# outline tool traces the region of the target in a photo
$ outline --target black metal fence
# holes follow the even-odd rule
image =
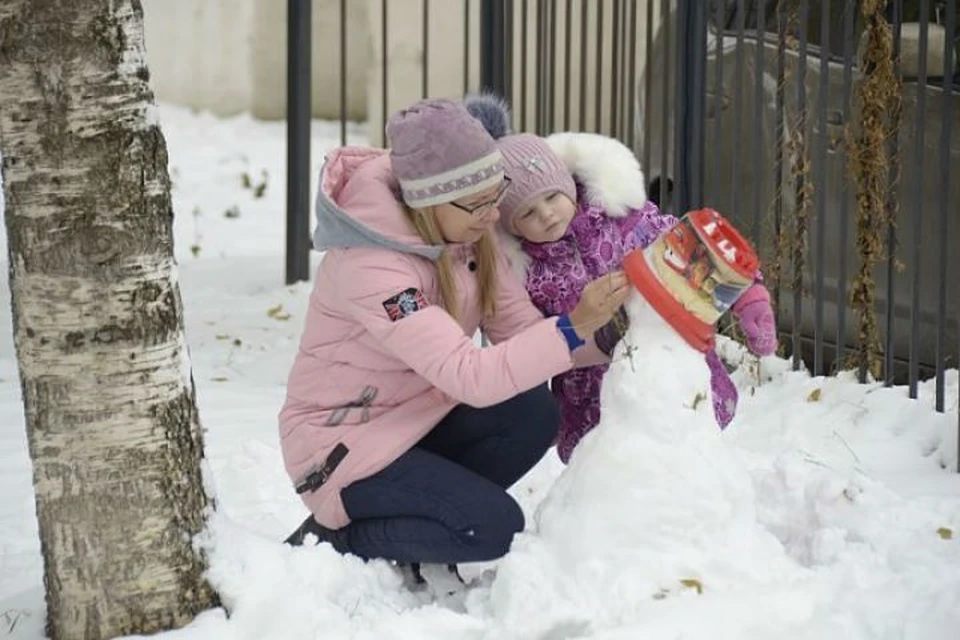
[[[675,56],[679,87],[673,105],[652,100],[651,120],[691,117],[693,136],[677,135],[671,149],[654,135],[643,140],[655,149],[641,149],[652,177],[694,182],[688,189],[675,184],[677,213],[702,203],[716,207],[748,231],[764,257],[777,300],[779,323],[795,366],[804,360],[816,376],[852,365],[889,383],[905,383],[915,398],[921,378],[934,377],[938,411],[945,409],[945,370],[957,367],[959,298],[955,273],[960,263],[960,115],[955,102],[959,83],[956,1],[896,0],[881,4],[878,15],[865,15],[865,3],[848,0],[716,0],[705,3],[677,3],[680,16],[687,9],[706,15],[697,20],[683,19],[677,24],[687,43],[678,48],[654,45],[654,50]],[[705,71],[684,49],[692,38],[706,42]],[[681,161],[656,162],[676,151]],[[648,69],[670,67],[655,61]],[[665,28],[659,37],[667,41],[670,31]]]
[[[905,383],[915,398],[920,380],[935,378],[937,410],[946,408],[945,371],[958,365],[960,237],[960,131],[957,6],[954,0],[888,0],[877,15],[867,15],[870,3],[847,0],[449,0],[443,7],[462,6],[462,25],[446,25],[443,33],[459,33],[459,50],[427,37],[437,3],[421,0],[421,95],[430,95],[438,55],[462,57],[462,75],[451,95],[487,87],[506,96],[512,105],[515,129],[543,134],[559,130],[591,131],[615,136],[633,148],[645,169],[650,196],[666,211],[678,214],[705,204],[720,210],[752,238],[765,261],[765,275],[774,293],[785,353],[817,375],[852,366],[889,384]],[[309,205],[305,141],[309,110],[309,0],[288,0],[290,133],[288,281],[307,278],[304,239]],[[377,135],[388,112],[388,2],[383,0],[375,37],[380,39],[381,106],[367,116]],[[346,91],[346,0],[341,0],[341,99]]]

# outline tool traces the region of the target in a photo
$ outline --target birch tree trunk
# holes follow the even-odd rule
[[[202,481],[203,446],[173,258],[171,201],[165,140],[148,111],[153,100],[145,61],[140,0],[0,0],[0,134],[15,339],[34,477],[47,600],[47,632],[50,637],[93,640],[179,627],[217,600],[203,578],[204,560],[194,551],[190,539],[202,529],[209,500]]]

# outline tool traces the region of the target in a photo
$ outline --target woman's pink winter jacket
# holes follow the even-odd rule
[[[440,247],[425,246],[404,214],[386,151],[366,148],[342,148],[330,154],[321,175],[314,249],[327,250],[317,270],[300,345],[289,376],[286,399],[279,417],[281,447],[285,465],[295,487],[316,470],[324,481],[318,489],[299,494],[321,525],[339,529],[351,520],[340,499],[340,489],[357,480],[374,475],[414,445],[459,403],[482,407],[502,402],[575,366],[555,318],[544,318],[533,305],[501,255],[498,264],[497,314],[492,318],[483,320],[470,245],[446,245],[454,258],[454,273],[462,305],[458,321],[441,307],[436,268]],[[479,348],[472,338],[481,326],[492,346]]]

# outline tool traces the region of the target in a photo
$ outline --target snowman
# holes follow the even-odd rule
[[[629,330],[617,349],[601,390],[602,420],[579,444],[570,462],[537,510],[535,530],[518,536],[510,553],[501,562],[489,596],[499,638],[589,637],[598,632],[656,619],[665,609],[682,601],[696,618],[696,606],[707,607],[712,594],[779,580],[797,570],[773,535],[757,522],[751,474],[730,447],[706,403],[698,400],[709,386],[711,373],[704,359],[705,348],[712,346],[715,321],[728,304],[705,300],[700,289],[707,280],[739,292],[748,285],[757,260],[748,244],[713,210],[685,215],[679,236],[668,234],[642,252],[631,253],[624,266],[636,290],[627,304]],[[688,269],[691,255],[702,261],[697,269]]]

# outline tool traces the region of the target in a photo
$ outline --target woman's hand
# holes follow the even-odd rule
[[[623,271],[615,271],[598,278],[586,285],[576,306],[569,314],[570,323],[578,335],[584,339],[609,322],[620,307],[626,300],[630,292],[630,285]]]

